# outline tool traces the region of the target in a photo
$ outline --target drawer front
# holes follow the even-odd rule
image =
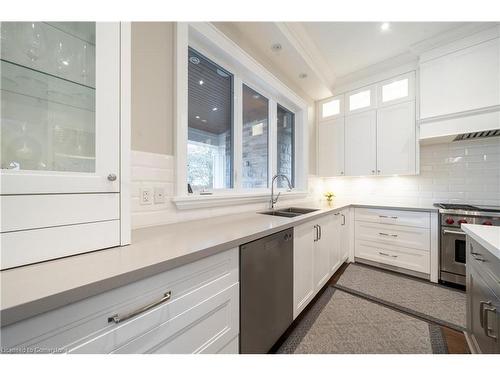
[[[238,335],[239,305],[239,282],[218,293],[207,298],[206,286],[195,292],[149,311],[121,324],[117,324],[114,328],[100,335],[69,350],[70,353],[170,353],[175,354],[198,353],[216,353],[225,347],[232,339]]]
[[[426,228],[430,228],[430,212],[421,212],[398,210],[379,209],[359,208],[355,208],[355,220],[358,221],[372,222],[376,223],[398,225]]]
[[[373,241],[378,243],[417,249],[428,251],[430,250],[430,230],[426,228],[404,226],[374,223],[357,221],[355,224],[355,238],[359,240]]]
[[[8,348],[21,347],[19,348],[35,347],[51,351],[66,351],[74,347],[83,340],[88,340],[116,328],[116,323],[108,322],[108,318],[117,314],[122,315],[132,312],[160,299],[168,291],[172,293],[168,305],[206,286],[204,299],[238,282],[238,249],[235,248],[159,274],[89,298],[8,326],[2,327],[2,346]]]
[[[480,271],[482,276],[489,286],[496,294],[500,296],[500,260],[497,258],[475,240],[467,236],[466,239],[466,263]]]
[[[428,274],[430,273],[430,253],[427,251],[405,248],[397,246],[380,244],[372,242],[360,240],[355,240],[355,256],[364,259],[406,269]]]

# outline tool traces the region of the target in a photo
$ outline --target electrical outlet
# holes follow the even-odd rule
[[[140,204],[143,205],[149,205],[153,203],[153,193],[151,188],[142,188],[140,191]]]
[[[160,204],[165,202],[165,191],[163,187],[155,187],[154,190],[154,203],[156,204]]]

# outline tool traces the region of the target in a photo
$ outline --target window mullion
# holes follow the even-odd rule
[[[269,140],[268,144],[269,160],[269,166],[268,183],[268,187],[271,188],[272,178],[277,172],[277,102],[273,99],[269,99]]]
[[[234,139],[233,156],[233,180],[234,182],[233,187],[235,191],[241,190],[242,172],[242,132],[243,126],[242,105],[242,78],[238,75],[234,75],[234,93],[233,98],[234,102],[233,113],[233,135]]]

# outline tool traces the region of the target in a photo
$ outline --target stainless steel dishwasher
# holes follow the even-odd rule
[[[240,247],[240,353],[267,353],[293,321],[293,228],[245,244]]]

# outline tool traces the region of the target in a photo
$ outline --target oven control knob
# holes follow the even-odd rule
[[[462,224],[467,223],[467,220],[465,219],[460,219],[459,221],[458,219],[458,224]]]
[[[446,224],[451,225],[455,223],[453,222],[455,222],[453,218],[448,218],[445,220]]]
[[[492,221],[486,220],[488,221],[485,221],[481,224],[486,225],[492,226],[493,225]]]

